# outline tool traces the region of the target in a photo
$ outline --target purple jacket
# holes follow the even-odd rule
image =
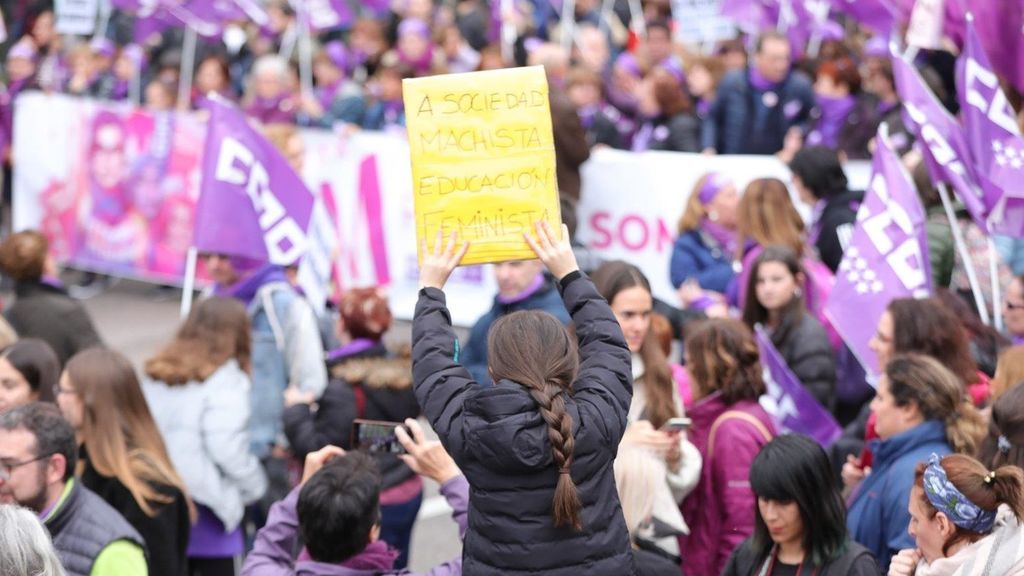
[[[408,570],[391,570],[390,565],[396,556],[391,554],[388,568],[384,572],[379,568],[364,568],[378,563],[383,554],[372,545],[358,555],[346,561],[344,565],[317,562],[310,560],[293,560],[292,553],[298,543],[298,520],[296,508],[300,490],[298,486],[283,500],[272,505],[266,526],[257,535],[253,550],[246,559],[242,572],[243,576],[363,576],[412,575]],[[460,539],[466,534],[469,485],[465,477],[461,475],[441,485],[441,492],[453,510],[453,518],[459,526]],[[422,576],[454,576],[462,573],[462,559],[459,557],[433,568]]]
[[[692,532],[688,535],[680,537],[680,548],[686,572],[690,574],[721,574],[733,550],[753,532],[755,499],[749,483],[749,470],[756,455],[769,440],[754,424],[740,417],[728,417],[721,422],[715,434],[714,453],[708,454],[709,433],[716,419],[727,411],[738,411],[756,418],[773,437],[777,434],[772,420],[756,401],[744,400],[727,406],[718,392],[698,401],[686,414],[694,421],[688,437],[701,453],[704,464],[697,486],[682,503],[681,510]]]

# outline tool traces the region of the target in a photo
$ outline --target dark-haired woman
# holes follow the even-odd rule
[[[46,342],[39,339],[30,338],[15,342],[0,351],[0,413],[35,401],[54,402],[53,391],[60,375],[60,366],[56,354]]]
[[[816,248],[822,262],[835,274],[840,263],[847,243],[851,235],[858,208],[863,199],[863,193],[848,191],[848,181],[836,152],[824,146],[807,146],[797,152],[789,165],[792,175],[792,180],[801,200],[814,210],[808,242]]]
[[[693,444],[689,442],[685,431],[668,431],[664,427],[671,419],[685,416],[682,400],[669,363],[652,327],[653,298],[648,280],[637,267],[622,261],[612,261],[602,265],[593,274],[594,284],[600,294],[607,300],[621,327],[632,356],[633,396],[628,415],[629,424],[622,444],[644,449],[648,456],[654,459],[663,479],[656,492],[655,518],[681,533],[688,529],[677,507],[696,485],[701,470],[701,457]],[[675,553],[675,542],[667,547],[669,552]]]
[[[751,487],[757,499],[754,534],[733,553],[723,576],[769,576],[776,575],[811,576],[878,576],[880,572],[876,561],[867,549],[849,539],[845,523],[845,507],[827,456],[821,446],[805,436],[788,434],[774,439],[765,446],[754,460],[749,476]]]
[[[907,510],[915,465],[933,453],[946,454],[956,452],[973,454],[984,431],[982,417],[965,398],[960,380],[934,358],[918,354],[907,354],[894,357],[888,363],[878,385],[877,394],[870,407],[876,418],[875,428],[879,438],[871,442],[874,459],[871,471],[855,489],[851,497],[847,523],[852,537],[872,551],[883,570],[887,570],[892,556],[902,549],[914,545],[906,530],[910,519]]]
[[[632,393],[630,352],[611,308],[577,267],[565,226],[560,241],[545,221],[537,225],[537,238],[525,236],[536,254],[554,276],[575,324],[575,342],[555,316],[539,311],[522,311],[504,316],[493,325],[488,336],[488,370],[496,384],[488,387],[479,386],[458,362],[459,349],[441,288],[467,251],[467,242],[456,253],[454,232],[446,244],[439,231],[430,251],[424,243],[419,296],[413,323],[413,384],[424,413],[470,483],[470,514],[463,555],[464,573],[476,575],[526,575],[633,574],[634,570],[630,541],[616,491],[612,464],[624,432]]]
[[[769,246],[754,260],[747,288],[747,297],[743,312],[743,321],[752,328],[760,323],[768,331],[773,344],[802,385],[827,409],[833,409],[836,378],[835,356],[824,327],[807,310],[803,295],[806,278],[796,253],[786,246]]]
[[[57,355],[62,367],[77,352],[101,344],[100,338],[87,312],[82,304],[69,296],[57,276],[57,269],[54,259],[49,253],[49,242],[42,233],[32,230],[26,230],[7,237],[0,246],[0,270],[15,280],[16,301],[4,311],[4,316],[21,338],[35,337],[46,341]]]
[[[1024,576],[1024,528],[1021,523],[1024,518],[1024,472],[1016,466],[1003,466],[993,470],[966,455],[952,455],[941,458],[933,453],[930,459],[917,465],[909,506],[911,517],[908,530],[915,541],[915,547],[902,550],[892,561],[888,576]]]
[[[988,434],[978,451],[978,459],[992,470],[1006,464],[1024,468],[1024,386],[1019,385],[1012,388],[997,399],[992,407]]]
[[[753,533],[755,499],[748,480],[750,466],[758,453],[776,434],[772,420],[757,401],[765,390],[757,345],[750,329],[737,320],[715,319],[698,324],[687,336],[685,344],[686,367],[693,387],[695,403],[688,413],[693,423],[690,438],[702,456],[703,466],[697,488],[683,501],[682,510],[692,533],[679,539],[687,574],[720,574],[732,552],[741,541]]]
[[[233,574],[235,561],[244,551],[244,539],[241,525],[245,507],[264,495],[268,483],[259,461],[250,448],[250,326],[245,306],[235,299],[212,297],[197,303],[171,343],[146,362],[145,371],[150,380],[144,382],[143,389],[155,421],[162,434],[169,455],[196,504],[197,521],[191,533],[187,552],[190,575],[216,576]]]

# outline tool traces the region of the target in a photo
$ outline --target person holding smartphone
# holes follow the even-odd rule
[[[652,328],[653,299],[649,283],[637,267],[622,261],[612,261],[604,264],[594,272],[594,281],[598,291],[607,299],[624,334],[631,353],[634,392],[628,413],[629,425],[623,438],[623,445],[641,448],[656,461],[654,466],[663,478],[656,495],[654,521],[643,536],[655,540],[668,554],[679,555],[675,536],[688,533],[689,529],[679,509],[683,499],[696,487],[702,467],[700,453],[687,437],[687,422],[681,397],[669,363]]]

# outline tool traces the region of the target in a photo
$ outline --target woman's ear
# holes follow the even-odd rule
[[[934,519],[937,524],[938,529],[944,540],[947,541],[956,533],[956,527],[944,512],[938,511]]]
[[[797,288],[802,290],[806,283],[806,274],[802,271],[797,273],[794,277]]]

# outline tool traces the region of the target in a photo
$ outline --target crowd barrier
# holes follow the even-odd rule
[[[205,123],[196,113],[153,113],[123,105],[29,92],[18,99],[15,108],[13,215],[15,229],[38,228],[49,237],[56,258],[70,267],[165,284],[181,284],[187,254],[191,242],[202,167]],[[340,246],[334,258],[343,286],[387,285],[396,317],[410,319],[417,294],[417,259],[408,144],[397,134],[362,132],[345,137],[326,130],[301,129],[305,150],[303,179],[312,192],[332,205]],[[677,220],[696,181],[709,170],[724,172],[742,186],[754,178],[772,176],[788,181],[788,169],[774,157],[722,156],[658,152],[640,153],[599,149],[583,167],[583,190],[578,212],[578,235],[600,257],[626,259],[638,265],[649,276],[655,295],[672,303],[676,300],[667,275]],[[496,284],[487,265],[458,268],[447,289],[455,324],[469,325],[490,307]],[[863,188],[869,177],[870,164],[852,162],[847,168],[853,186]]]

